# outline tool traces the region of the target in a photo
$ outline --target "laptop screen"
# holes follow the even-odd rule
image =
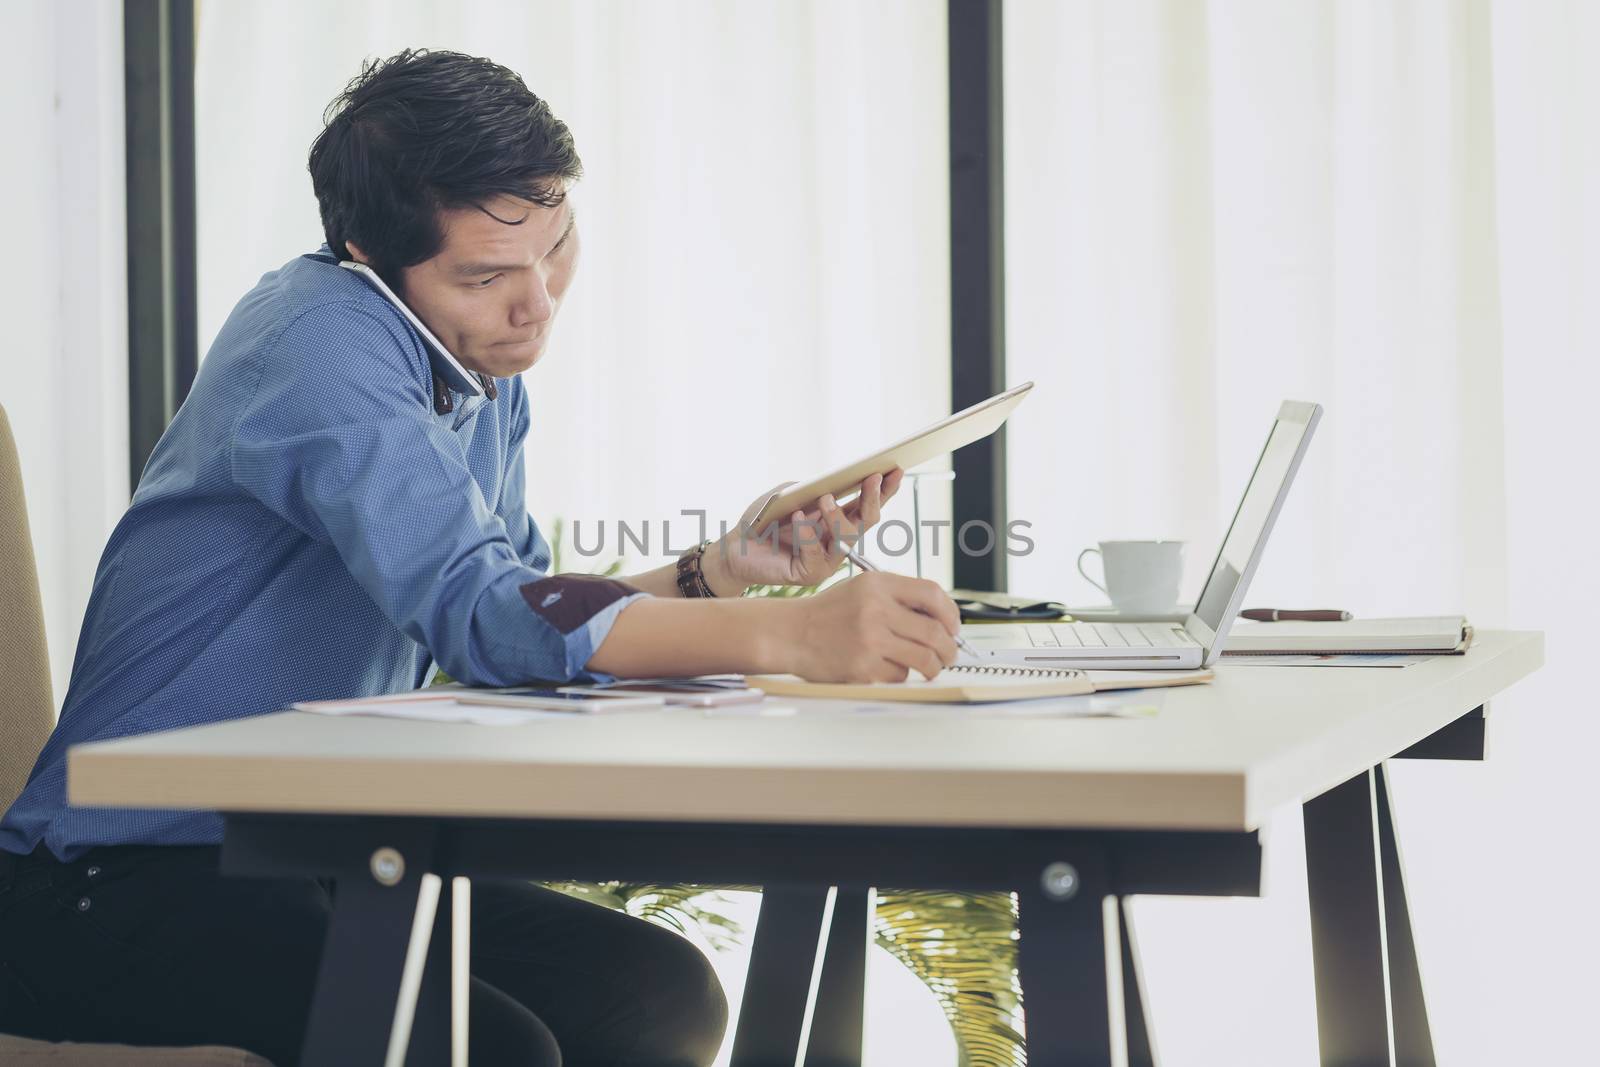
[[[1236,593],[1242,595],[1241,583],[1253,570],[1270,527],[1296,467],[1296,461],[1321,412],[1316,405],[1286,402],[1275,422],[1195,608],[1196,616],[1219,637],[1226,630],[1225,621],[1231,625],[1230,612],[1237,612]]]

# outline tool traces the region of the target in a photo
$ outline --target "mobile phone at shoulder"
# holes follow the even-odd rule
[[[422,338],[434,371],[451,389],[468,396],[481,396],[486,390],[479,376],[469,370],[454,357],[423,323],[419,317],[396,295],[377,273],[364,263],[346,260],[339,262],[340,266],[362,277],[381,295],[402,314]]]

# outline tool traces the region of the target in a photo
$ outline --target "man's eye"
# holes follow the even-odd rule
[[[486,288],[502,275],[496,274],[481,281],[468,283],[470,288],[481,289]]]

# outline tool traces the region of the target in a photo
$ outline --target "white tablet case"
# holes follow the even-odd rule
[[[885,474],[897,467],[907,471],[937,456],[951,452],[991,434],[1000,427],[1034,385],[1030,381],[969,407],[869,456],[813,480],[786,488],[766,501],[751,524],[750,531],[758,535],[770,524],[799,510],[810,510],[825,493],[838,497],[852,491],[873,474]]]

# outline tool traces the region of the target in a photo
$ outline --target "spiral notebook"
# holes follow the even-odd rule
[[[940,703],[980,703],[1078,695],[1107,690],[1203,684],[1215,678],[1212,670],[1147,671],[1127,670],[1090,670],[1002,664],[956,664],[929,681],[913,674],[912,679],[901,683],[813,683],[792,675],[748,676],[747,684],[764,690],[768,695],[856,700]]]

